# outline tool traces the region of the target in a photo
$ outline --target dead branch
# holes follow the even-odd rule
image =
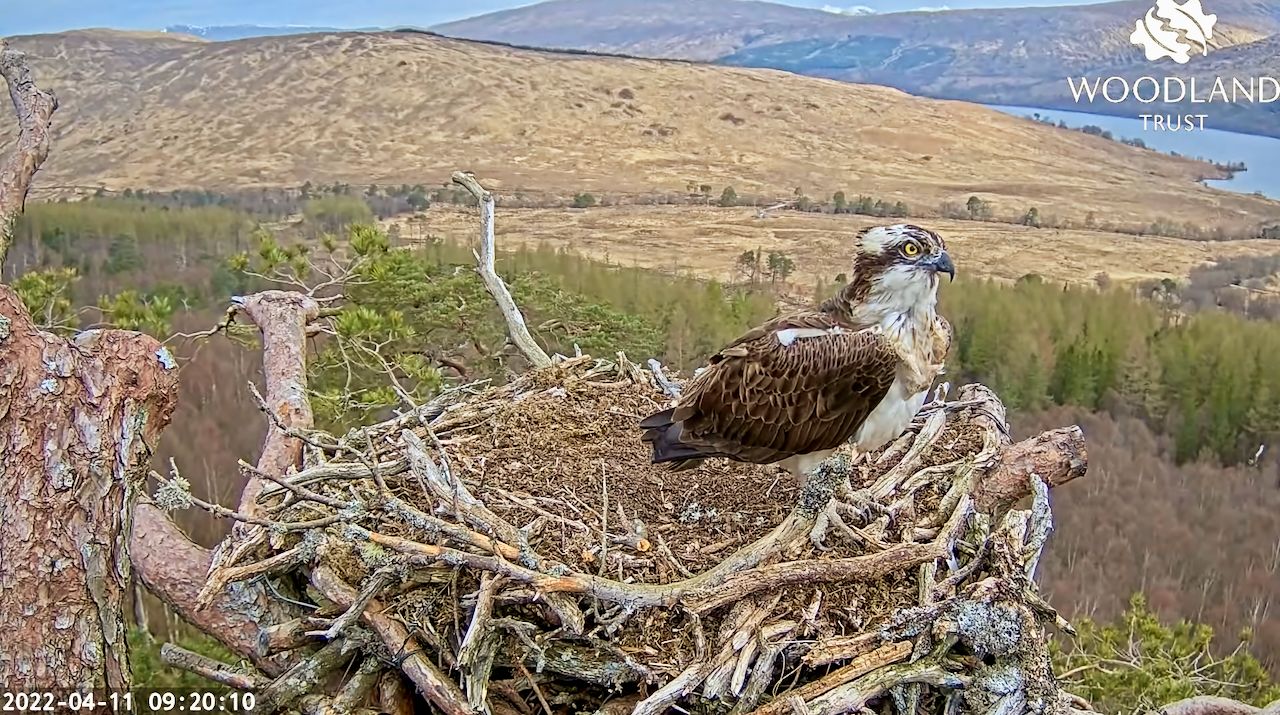
[[[1087,452],[1083,435],[1078,425],[1048,431],[1008,447],[1001,453],[999,461],[981,481],[975,492],[975,501],[980,511],[990,512],[998,506],[1005,506],[1015,503],[1031,493],[1027,475],[1035,473],[1051,487],[1057,487],[1084,475],[1087,467]]]
[[[349,658],[348,645],[344,640],[337,640],[329,643],[299,662],[272,682],[259,690],[255,708],[270,713],[293,702],[312,689],[331,673],[335,671]]]
[[[14,222],[23,210],[32,181],[49,154],[52,117],[59,104],[54,93],[36,86],[24,54],[9,49],[4,41],[0,39],[0,74],[6,80],[19,127],[17,142],[11,155],[0,160],[0,265],[3,264],[12,240]]]
[[[494,199],[492,194],[483,188],[473,176],[462,172],[455,172],[452,176],[452,181],[467,190],[479,202],[481,215],[481,231],[480,250],[477,255],[478,271],[488,291],[498,305],[506,321],[509,335],[521,352],[536,368],[549,367],[552,363],[551,359],[536,342],[529,332],[523,316],[505,284],[496,272],[495,259]]]
[[[1211,696],[1198,696],[1175,702],[1160,708],[1160,715],[1269,715],[1273,712],[1280,712],[1280,700],[1264,708],[1259,708],[1226,698]]]
[[[290,428],[309,429],[314,423],[307,391],[306,359],[305,355],[307,326],[318,317],[320,305],[314,298],[300,293],[284,291],[266,291],[233,300],[261,331],[266,392],[265,401],[274,416],[274,422]],[[280,429],[269,428],[264,446],[256,466],[259,471],[284,475],[297,468],[301,456],[302,441],[286,434]],[[241,493],[239,510],[251,514],[257,510],[257,498],[262,489],[261,479],[252,478]]]
[[[466,698],[457,686],[424,657],[421,645],[397,622],[382,614],[383,608],[377,601],[371,599],[360,618],[375,632],[399,663],[400,668],[424,697],[443,712],[452,715],[470,715],[471,711]],[[326,567],[319,567],[311,572],[312,583],[327,598],[344,608],[349,608],[359,597],[354,588],[344,582],[332,571]]]
[[[259,623],[292,621],[300,616],[291,605],[271,595],[260,585],[243,584],[235,595],[228,592],[225,585],[247,573],[233,570],[239,557],[266,541],[262,528],[238,522],[229,538],[211,552],[193,544],[154,504],[139,505],[130,542],[132,562],[144,584],[181,617],[272,676],[280,675],[294,659],[290,653],[272,655],[261,652]],[[318,315],[319,303],[307,295],[282,291],[268,291],[234,300],[228,315],[246,314],[259,328],[264,342],[263,373],[271,414],[263,450],[240,500],[239,511],[252,515],[261,514],[258,498],[263,490],[263,481],[256,473],[268,472],[282,477],[297,469],[303,442],[285,432],[312,427],[312,415],[307,393],[305,351],[306,327]]]
[[[299,648],[315,642],[314,629],[320,619],[302,618],[282,623],[268,626],[260,630],[259,635],[258,652],[260,656],[265,656]]]
[[[196,674],[215,682],[242,690],[256,690],[266,686],[269,681],[257,675],[182,648],[170,643],[164,643],[160,649],[161,660],[168,665]]]
[[[382,664],[376,658],[368,657],[362,661],[351,677],[334,697],[331,709],[336,713],[345,713],[352,712],[370,699],[384,670]]]
[[[912,647],[909,642],[897,642],[884,645],[871,652],[857,657],[850,663],[809,684],[790,692],[787,699],[799,698],[803,701],[812,699],[825,694],[835,688],[878,669],[906,659],[910,654]],[[787,701],[778,698],[768,706],[757,709],[753,715],[783,715],[788,709]]]

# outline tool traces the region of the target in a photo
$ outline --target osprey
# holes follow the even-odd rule
[[[814,308],[782,315],[754,328],[718,352],[694,378],[674,406],[642,419],[643,441],[652,443],[652,463],[670,463],[673,470],[689,469],[713,457],[759,464],[781,464],[803,482],[806,474],[851,439],[860,452],[874,451],[899,436],[922,406],[951,344],[951,325],[935,311],[939,272],[954,278],[955,269],[939,234],[917,226],[903,224],[870,228],[859,233],[850,280],[836,295]]]

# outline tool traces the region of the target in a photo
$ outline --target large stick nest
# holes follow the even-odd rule
[[[620,358],[616,363],[577,357],[525,375],[500,388],[457,390],[395,419],[336,438],[309,432],[303,470],[271,479],[258,501],[266,522],[246,541],[229,545],[205,592],[206,599],[239,581],[265,578],[279,597],[317,606],[306,617],[265,628],[261,647],[295,666],[273,682],[252,674],[235,684],[260,690],[270,707],[394,710],[377,676],[385,671],[404,676],[421,699],[443,712],[848,712],[870,707],[885,712],[1065,711],[1072,702],[1053,681],[1047,649],[1047,628],[1069,628],[1038,595],[1032,576],[1050,526],[1048,487],[1084,473],[1078,430],[1063,430],[1011,447],[999,399],[980,385],[962,388],[956,401],[929,403],[901,438],[876,455],[841,454],[821,466],[802,489],[779,468],[718,461],[680,474],[652,464],[636,427],[639,418],[668,404],[665,380]],[[1031,509],[1011,510],[1012,501],[1032,493]]]

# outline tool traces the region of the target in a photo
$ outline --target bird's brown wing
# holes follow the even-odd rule
[[[768,463],[799,454],[835,448],[851,437],[887,392],[894,379],[899,357],[879,331],[841,323],[826,312],[806,312],[778,318],[750,331],[711,358],[709,367],[693,380],[675,408],[652,416],[640,425],[650,430],[645,439],[655,444],[655,462],[705,457],[725,457],[747,462]]]

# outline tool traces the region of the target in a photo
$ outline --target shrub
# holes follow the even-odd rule
[[[1085,618],[1075,623],[1078,635],[1067,650],[1054,643],[1055,671],[1066,689],[1090,701],[1098,712],[1130,712],[1155,710],[1171,702],[1198,695],[1222,696],[1262,706],[1280,698],[1280,686],[1273,682],[1262,664],[1246,649],[1253,634],[1244,632],[1235,648],[1227,649],[1214,642],[1215,634],[1211,627],[1186,621],[1166,626],[1148,607],[1144,597],[1136,594],[1125,612],[1113,623],[1100,624]]]

